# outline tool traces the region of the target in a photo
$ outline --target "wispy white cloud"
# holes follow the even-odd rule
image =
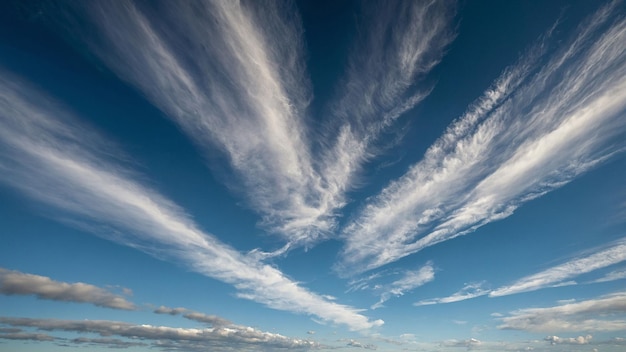
[[[376,309],[382,307],[384,303],[394,296],[401,296],[408,292],[429,282],[433,281],[435,277],[435,272],[432,261],[428,263],[419,269],[412,271],[408,271],[403,274],[403,277],[395,281],[383,288],[383,292],[380,297],[380,301],[373,305],[372,305],[371,309]]]
[[[626,123],[621,117],[626,105],[626,55],[622,44],[626,39],[626,21],[614,17],[615,2],[601,8],[577,29],[573,38],[548,56],[548,35],[515,65],[508,69],[465,115],[451,125],[444,134],[406,174],[390,184],[377,196],[371,199],[355,218],[343,230],[346,244],[338,270],[356,272],[373,269],[433,245],[474,231],[485,224],[510,216],[517,207],[563,185],[604,161],[625,146],[619,137],[626,128]]]
[[[342,90],[343,95],[334,106],[332,115],[340,120],[348,119],[346,125],[328,127],[332,132],[332,142],[312,140],[316,133],[307,127],[306,108],[312,98],[305,66],[300,20],[293,6],[275,2],[230,2],[216,1],[160,3],[161,11],[136,3],[99,1],[79,4],[78,16],[71,17],[76,26],[69,29],[70,35],[87,44],[91,51],[123,79],[134,85],[170,117],[209,154],[214,154],[216,147],[225,154],[237,178],[232,188],[243,193],[251,206],[263,216],[263,224],[271,231],[283,235],[290,243],[274,253],[254,252],[259,258],[283,254],[295,245],[309,245],[328,235],[335,226],[336,211],[346,204],[345,192],[353,186],[355,176],[364,160],[374,151],[369,146],[384,128],[426,96],[429,90],[412,91],[412,85],[441,59],[443,50],[453,37],[450,26],[453,9],[451,2],[403,2],[373,5],[373,16],[353,54]],[[83,15],[93,21],[102,38],[85,38]],[[320,151],[314,159],[310,153],[319,147]]]
[[[523,278],[510,285],[496,289],[489,293],[490,297],[502,296],[541,289],[568,282],[568,280],[583,274],[587,273],[616,264],[621,262],[626,261],[626,239],[622,239],[601,250],[596,249],[592,253],[569,261],[560,265],[555,266],[543,271]],[[619,277],[614,277],[613,280],[619,279]],[[604,281],[609,281],[607,276]],[[619,276],[619,272],[614,275]]]
[[[126,310],[132,310],[136,309],[135,305],[119,295],[99,287],[81,282],[75,283],[68,283],[53,280],[49,277],[19,272],[0,268],[0,294],[11,295],[33,295],[41,299],[70,302],[89,303],[102,307]]]
[[[626,312],[626,293],[621,292],[609,296],[546,308],[527,308],[511,312],[508,316],[498,319],[503,322],[498,328],[539,332],[561,332],[565,331],[574,332],[617,331],[626,331],[626,320],[620,319]]]
[[[471,283],[467,284],[460,290],[449,296],[423,300],[414,303],[415,306],[419,306],[428,305],[450,303],[457,302],[478,297],[483,296],[489,294],[490,290],[483,288],[484,282],[480,282],[478,283]]]
[[[383,321],[371,321],[356,309],[330,301],[309,291],[287,277],[278,269],[241,254],[200,229],[182,209],[155,191],[141,184],[136,176],[113,160],[107,143],[73,117],[68,112],[10,74],[3,72],[0,78],[0,181],[8,184],[36,199],[64,211],[70,215],[111,231],[101,231],[100,236],[160,257],[177,261],[204,275],[234,285],[240,297],[250,299],[276,309],[314,315],[325,321],[346,325],[355,331],[381,325]]]
[[[617,271],[612,271],[606,274],[602,277],[598,279],[592,281],[592,283],[597,283],[614,281],[619,280],[626,279],[626,270],[615,270]]]
[[[207,328],[180,328],[164,326],[156,326],[144,324],[138,325],[124,322],[103,320],[65,320],[0,317],[0,323],[11,326],[28,327],[49,331],[61,331],[79,333],[95,333],[106,338],[117,337],[147,341],[152,341],[152,347],[167,349],[171,345],[181,344],[177,347],[188,347],[184,343],[192,343],[199,348],[215,350],[229,350],[256,348],[310,349],[320,346],[315,341],[289,338],[279,334],[265,332],[249,327],[236,326]],[[111,347],[121,347],[120,343],[133,341],[119,340],[109,341],[98,339],[92,339],[78,338],[75,343],[107,344]],[[42,335],[44,339],[49,341],[52,337]]]

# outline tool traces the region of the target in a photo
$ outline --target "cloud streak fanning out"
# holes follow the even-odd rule
[[[346,203],[345,193],[353,184],[355,175],[364,161],[373,151],[369,148],[383,128],[426,96],[428,92],[411,92],[409,88],[419,76],[428,72],[440,59],[443,49],[451,39],[449,2],[406,2],[397,11],[377,12],[372,28],[365,29],[364,45],[355,50],[343,90],[345,94],[333,110],[334,116],[349,121],[331,141],[316,142],[317,132],[308,125],[307,107],[312,98],[310,83],[306,72],[300,20],[293,5],[275,1],[229,2],[220,1],[158,2],[160,9],[127,1],[96,1],[69,6],[64,17],[77,24],[76,28],[64,25],[70,36],[82,43],[121,78],[135,86],[172,119],[209,155],[214,155],[216,148],[223,153],[236,177],[236,188],[263,217],[262,223],[271,231],[280,234],[292,244],[310,244],[334,231],[336,211]],[[99,38],[85,36],[88,31],[77,31],[85,17]],[[390,33],[393,39],[389,46],[382,47],[380,38]],[[362,70],[375,73],[364,78]],[[363,61],[364,52],[373,59]],[[355,106],[361,107],[359,111],[348,111]]]
[[[106,290],[89,284],[81,283],[66,283],[53,280],[48,277],[18,272],[0,268],[0,293],[7,295],[35,295],[37,298],[50,300],[72,302],[90,303],[102,307],[126,310],[132,310],[136,309],[135,305],[122,297]]]
[[[626,106],[626,55],[623,44],[626,40],[626,21],[612,16],[616,3],[610,3],[599,10],[578,28],[572,37],[547,58],[544,49],[549,41],[549,34],[515,65],[507,69],[491,88],[430,147],[421,161],[411,167],[407,173],[384,188],[380,194],[372,198],[343,231],[346,241],[339,270],[366,271],[389,263],[433,245],[471,232],[487,223],[508,217],[517,208],[527,202],[560,187],[599,164],[624,147],[618,136],[626,129],[623,113]]]
[[[351,329],[360,330],[382,324],[382,321],[371,321],[353,308],[329,301],[321,296],[310,292],[288,278],[276,268],[259,262],[238,252],[211,235],[202,231],[180,207],[134,179],[135,175],[114,158],[115,148],[88,128],[80,124],[68,111],[54,103],[15,77],[3,72],[0,78],[0,181],[12,186],[33,198],[55,207],[79,219],[89,219],[95,228],[105,228],[98,233],[107,239],[142,250],[150,254],[184,263],[196,272],[233,285],[237,290],[239,296],[259,302],[272,308],[313,315],[330,322],[347,325]]]

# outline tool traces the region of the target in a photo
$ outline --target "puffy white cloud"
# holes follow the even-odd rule
[[[34,295],[41,299],[70,302],[89,303],[102,307],[117,309],[130,310],[136,309],[135,305],[127,300],[123,297],[101,288],[85,283],[68,283],[53,280],[49,277],[19,272],[0,268],[0,293],[7,295]]]
[[[364,344],[355,340],[352,339],[347,342],[347,346],[361,348],[373,350],[377,350],[377,346],[372,344]]]
[[[560,344],[565,344],[578,345],[589,344],[593,338],[592,335],[585,335],[587,336],[582,336],[566,338],[561,338],[557,336],[547,336],[544,340],[549,342],[553,345]]]

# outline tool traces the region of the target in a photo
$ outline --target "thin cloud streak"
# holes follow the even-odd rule
[[[508,217],[522,204],[560,187],[609,158],[624,147],[617,136],[625,130],[624,120],[619,118],[626,107],[626,55],[622,45],[626,40],[626,21],[613,19],[614,2],[602,8],[578,29],[574,39],[550,57],[543,66],[538,64],[545,54],[544,45],[537,45],[519,64],[508,69],[470,110],[451,126],[446,132],[406,174],[390,184],[377,196],[373,198],[343,230],[346,242],[341,261],[336,268],[341,272],[362,272],[376,268],[433,245],[474,231],[485,224]]]
[[[199,273],[236,286],[240,296],[267,305],[271,308],[313,315],[330,322],[347,325],[351,329],[360,330],[382,325],[382,321],[371,321],[353,308],[332,302],[303,288],[275,268],[245,256],[201,230],[182,209],[156,192],[135,181],[137,176],[121,166],[107,154],[107,145],[102,140],[63,109],[10,75],[3,72],[0,82],[0,180],[22,191],[33,198],[67,212],[73,216],[87,219],[96,225],[110,230],[99,234],[105,238],[143,251],[159,257],[183,263]]]
[[[212,325],[213,326],[227,326],[232,324],[231,322],[223,318],[213,315],[209,315],[199,312],[180,307],[178,308],[173,308],[161,306],[154,310],[154,313],[159,314],[177,315],[181,315],[185,318],[191,320]]]
[[[449,296],[445,297],[436,298],[423,300],[414,303],[415,306],[419,306],[439,304],[453,303],[487,295],[491,291],[483,288],[484,282],[474,283],[467,284],[460,290]]]
[[[587,332],[602,331],[626,331],[626,321],[612,318],[616,316],[623,316],[626,312],[626,293],[621,292],[612,295],[553,307],[541,308],[532,308],[522,309],[512,312],[508,316],[498,319],[503,322],[497,328],[538,332],[550,332],[567,331],[576,332],[583,331]]]
[[[40,299],[70,302],[89,303],[102,307],[125,310],[135,310],[136,306],[123,297],[96,286],[80,282],[76,283],[70,283],[55,281],[48,277],[37,275],[24,273],[0,268],[0,294],[11,295],[34,295]]]
[[[490,297],[496,297],[537,290],[547,287],[553,287],[577,276],[626,261],[626,238],[611,244],[610,247],[602,250],[595,250],[592,254],[572,260],[532,275],[523,278],[510,285],[499,288],[489,293]],[[607,280],[600,280],[596,282],[615,280],[620,278],[618,274],[614,279],[607,276]]]

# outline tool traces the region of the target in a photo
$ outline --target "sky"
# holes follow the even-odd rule
[[[0,3],[0,351],[282,351],[555,351],[618,352],[626,349],[626,28],[625,1],[493,1],[220,1],[9,1]]]

